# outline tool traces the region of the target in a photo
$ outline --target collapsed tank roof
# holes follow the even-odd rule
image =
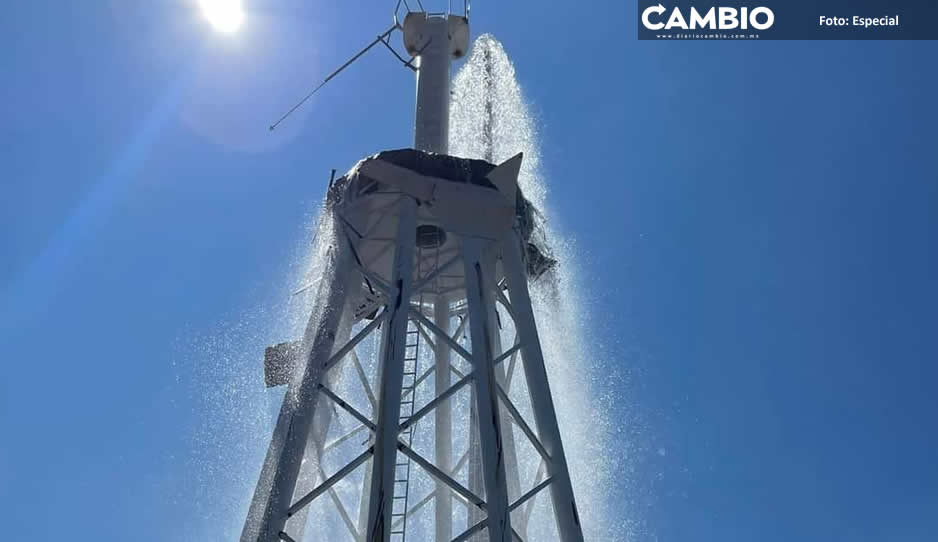
[[[327,204],[331,208],[348,204],[357,199],[386,191],[392,186],[369,175],[370,166],[378,162],[392,165],[425,177],[460,184],[466,184],[500,193],[499,187],[492,181],[493,173],[500,166],[484,160],[458,157],[406,148],[382,151],[362,159],[347,173],[333,183],[329,190]],[[539,212],[516,185],[516,172],[510,190],[503,188],[509,200],[514,197],[514,222],[526,244],[530,276],[538,277],[557,263],[552,257],[550,248],[538,224]],[[519,155],[513,159],[521,160]]]

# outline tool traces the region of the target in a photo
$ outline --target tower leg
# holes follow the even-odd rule
[[[521,242],[516,235],[509,235],[500,243],[504,270],[508,283],[511,304],[524,365],[524,372],[540,441],[550,457],[547,467],[547,473],[551,480],[549,487],[552,498],[554,512],[562,542],[583,542],[583,536],[551,395],[541,347],[531,304],[525,272],[525,267],[521,254]]]
[[[354,268],[349,248],[343,243],[338,243],[330,281],[331,287],[324,300],[324,310],[319,318],[311,318],[304,335],[302,352],[306,353],[306,364],[301,375],[291,382],[281,408],[241,538],[241,542],[278,542],[287,520],[287,513],[294,495],[303,458],[313,423],[320,384],[323,376],[323,366],[332,353],[348,292],[349,277],[353,275]]]
[[[517,498],[521,496],[519,466],[514,436],[514,429],[509,412],[505,409],[499,409],[506,474],[507,490],[509,498]],[[482,291],[488,311],[488,326],[493,358],[503,351],[497,311],[493,289],[497,286],[490,281]],[[491,279],[494,275],[496,256],[493,250],[488,250],[483,256],[486,265],[482,268],[487,271],[486,278]],[[505,363],[493,367],[496,382],[504,389],[506,382],[506,376]],[[522,534],[525,530],[523,525],[519,525],[516,529]]]
[[[334,416],[334,409],[322,406],[326,398],[318,394],[311,432],[303,458],[305,468],[301,470],[294,492],[295,496],[305,495],[315,488],[320,477],[320,466],[325,444]],[[347,296],[345,311],[340,321],[336,339],[336,343],[340,345],[344,344],[349,340],[353,323],[354,307],[350,307],[354,296]],[[310,507],[304,507],[289,518],[290,527],[300,529],[290,534],[296,542],[302,542],[305,538],[305,531]],[[324,376],[328,387],[334,389],[339,378],[342,361]],[[358,285],[358,277],[352,272],[347,287],[350,293],[355,292],[354,288]]]
[[[369,503],[369,489],[371,485],[373,473],[373,462],[365,462],[365,467],[360,496],[360,504],[358,522],[358,528],[360,533],[365,533],[368,525]],[[369,436],[368,445],[370,446],[374,444],[374,436]],[[379,380],[380,382],[380,373]]]
[[[476,495],[484,496],[484,481],[479,430],[478,395],[476,386],[471,386],[470,393],[470,418],[467,469],[467,476],[468,488]],[[471,505],[467,513],[467,527],[471,527],[483,519],[484,515],[483,511]],[[473,542],[488,542],[487,533],[483,531],[472,536],[469,540]]]
[[[447,400],[440,403],[435,412],[435,463],[444,473],[452,474],[452,404]],[[452,496],[449,487],[439,479],[436,483],[435,514],[435,541],[440,542],[449,542],[452,538]],[[435,342],[434,356],[435,360],[435,393],[440,394],[450,386],[451,381],[450,370],[450,349],[446,342],[438,338]],[[448,299],[442,295],[438,295],[435,300],[433,313],[435,325],[446,333],[450,333],[450,315]]]
[[[381,344],[381,361],[377,419],[368,513],[366,542],[389,542],[392,520],[396,454],[397,454],[406,338],[412,283],[416,229],[416,200],[406,196],[401,198],[399,209],[399,220],[391,284],[392,294],[388,300],[389,317],[386,321]]]
[[[485,293],[495,285],[490,285],[487,277],[492,275],[483,271],[484,261],[482,254],[485,242],[477,239],[469,238],[463,241],[463,257],[465,269],[466,290],[471,330],[472,355],[479,424],[479,442],[482,454],[482,463],[485,482],[485,494],[489,540],[493,542],[507,542],[511,540],[511,529],[503,446],[492,351],[491,329],[488,323],[489,309],[486,305],[492,298]]]

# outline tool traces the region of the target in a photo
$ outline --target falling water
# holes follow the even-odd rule
[[[556,409],[586,540],[623,541],[635,539],[637,521],[628,503],[612,503],[610,496],[629,483],[631,458],[622,451],[630,448],[616,429],[624,420],[610,420],[609,398],[599,392],[600,384],[609,379],[610,369],[601,359],[590,334],[590,308],[580,293],[578,255],[573,242],[552,224],[548,185],[542,172],[535,125],[526,105],[512,65],[500,43],[488,34],[477,38],[471,55],[453,80],[449,153],[457,156],[486,159],[496,164],[522,151],[525,155],[518,183],[526,198],[538,208],[538,232],[559,264],[531,284],[531,292]],[[195,373],[179,377],[203,383],[221,383],[199,389],[206,419],[199,432],[196,458],[200,492],[183,491],[187,507],[196,509],[204,527],[187,528],[180,539],[237,539],[283,390],[261,390],[262,368],[257,357],[258,346],[300,337],[320,295],[318,278],[329,275],[329,247],[333,244],[334,228],[327,212],[310,221],[309,234],[314,243],[303,241],[289,273],[292,277],[283,302],[258,314],[247,315],[217,337],[195,339],[198,360],[191,360]],[[322,520],[334,516],[326,499],[318,499],[310,506],[311,524],[320,537],[343,541],[347,535],[341,523]],[[530,519],[528,541],[555,539],[549,498],[539,498]],[[355,497],[364,475],[359,472],[336,486],[339,498],[347,503],[352,514],[360,511]],[[522,490],[533,486],[537,454],[519,451]],[[532,419],[523,379],[518,379],[510,394],[525,419]],[[348,454],[339,448],[325,470],[334,471],[363,444],[351,439]],[[432,416],[425,428],[415,431],[414,448],[420,452],[432,442]],[[419,539],[432,518],[432,505],[415,520],[414,539]],[[454,449],[465,449],[468,429],[454,420]],[[424,474],[418,474],[411,487],[422,496],[432,489],[433,481]],[[373,345],[364,345],[360,356],[369,374],[375,374]],[[345,398],[360,396],[351,380],[343,377],[335,384]],[[468,392],[453,396],[454,412],[468,406]],[[338,416],[331,434],[341,434],[354,426]],[[366,414],[372,414],[370,406],[365,402],[354,405]],[[458,508],[456,521],[465,525],[465,510]],[[431,400],[434,391],[429,388],[417,402]],[[510,341],[512,329],[503,330],[503,341]]]
[[[589,309],[580,293],[578,258],[573,242],[554,228],[550,219],[549,186],[541,170],[540,153],[534,121],[529,113],[513,66],[500,42],[487,33],[475,41],[471,56],[453,80],[450,124],[450,153],[460,157],[482,158],[498,164],[520,152],[525,153],[518,183],[524,194],[540,211],[539,227],[559,264],[531,284],[531,291],[551,387],[586,540],[627,540],[632,538],[629,526],[634,524],[634,518],[628,518],[624,503],[608,502],[614,485],[628,484],[621,454],[622,444],[612,442],[614,432],[606,405],[594,388],[607,370],[589,343],[596,338],[589,336]],[[551,527],[552,521],[538,521],[538,512],[550,513],[539,504],[529,526],[530,540],[548,540],[550,535],[535,529]],[[530,470],[533,466],[521,464],[521,468]],[[539,499],[540,504],[550,499]]]

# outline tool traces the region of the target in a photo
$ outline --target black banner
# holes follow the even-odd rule
[[[638,0],[638,40],[749,40],[758,39],[781,40],[931,40],[938,39],[938,0],[753,0],[749,2],[734,0]]]

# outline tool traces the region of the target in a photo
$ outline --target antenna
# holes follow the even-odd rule
[[[313,89],[275,122],[269,126],[269,131],[273,131],[282,122],[306,102],[310,98],[330,81],[346,68],[357,60],[375,45],[382,41],[389,47],[391,46],[385,40],[399,27],[396,23],[384,32],[376,37],[373,41],[330,74],[318,85]]]
[[[401,5],[406,9],[405,20],[408,13],[422,13],[426,11],[423,7],[421,0],[416,0],[420,11],[413,11],[405,0],[398,0],[393,14],[394,24],[384,32],[380,34],[371,42],[337,69],[331,73],[276,121],[268,127],[269,131],[273,131],[287,118],[298,109],[331,80],[361,57],[374,46],[381,42],[405,67],[417,72],[417,68],[413,64],[414,60],[418,57],[429,44],[429,41],[421,46],[409,60],[405,60],[393,47],[390,43],[390,37],[395,30],[404,30],[399,15]],[[470,0],[464,0],[463,13],[462,17],[468,22],[470,7]],[[450,0],[447,15],[452,14],[452,0]]]

